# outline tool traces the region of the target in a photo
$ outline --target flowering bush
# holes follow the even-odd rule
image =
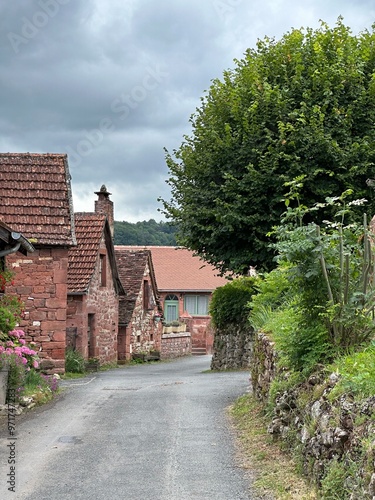
[[[25,335],[24,330],[16,329],[10,331],[6,334],[0,334],[0,358],[3,364],[10,363],[11,358],[17,362],[25,366],[28,371],[31,368],[38,368],[39,362],[36,351],[26,345]]]

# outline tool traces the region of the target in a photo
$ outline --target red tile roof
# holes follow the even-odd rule
[[[89,213],[75,213],[75,227],[77,242],[77,246],[69,248],[68,283],[68,293],[82,293],[87,291],[89,287],[91,279],[95,270],[99,253],[100,245],[103,235],[104,225],[107,217],[103,214]]]
[[[104,235],[106,244],[108,260],[111,268],[114,287],[118,295],[124,296],[125,292],[119,278],[110,228],[106,215],[101,213],[85,213],[75,213],[75,223],[77,242],[77,246],[69,248],[68,269],[68,294],[81,294],[86,293],[89,289],[91,279],[95,271],[99,253],[101,241]]]
[[[148,246],[144,247],[136,246],[125,246],[124,249],[142,249],[151,251],[152,259],[156,277],[157,286],[160,291],[188,291],[205,292],[212,291],[218,287],[224,285],[228,282],[225,278],[218,275],[219,271],[209,264],[205,262],[198,257],[193,255],[193,252],[184,248],[167,246]]]
[[[115,245],[115,254],[119,272],[119,276],[126,291],[128,299],[136,299],[141,289],[143,282],[143,278],[146,267],[151,255],[150,250],[139,250],[135,251],[130,249],[125,249],[124,247]]]
[[[0,218],[14,230],[20,232],[36,246],[43,245],[58,245],[69,246],[75,243],[71,189],[67,155],[61,154],[0,153]]]
[[[150,250],[144,249],[120,246],[115,245],[115,253],[118,269],[120,279],[126,292],[126,297],[122,302],[122,306],[120,309],[119,317],[120,323],[128,324],[134,309],[135,303],[143,284],[144,275],[147,264],[148,265],[151,277],[151,283],[156,301],[156,303],[161,311],[155,275]]]

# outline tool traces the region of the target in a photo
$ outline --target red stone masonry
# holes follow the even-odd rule
[[[0,218],[14,230],[21,233],[32,242],[36,251],[28,256],[10,255],[6,258],[7,266],[15,271],[14,286],[7,288],[6,293],[19,295],[25,305],[25,312],[19,327],[24,328],[29,340],[35,341],[44,365],[50,371],[64,373],[65,359],[68,248],[76,244],[73,215],[69,168],[66,154],[1,153],[0,158]]]
[[[75,213],[75,219],[77,246],[69,249],[68,286],[68,312],[67,325],[69,329],[76,329],[76,347],[86,359],[92,357],[99,358],[101,364],[116,362],[117,358],[119,297],[125,294],[118,275],[110,226],[106,216],[102,213]]]
[[[127,293],[126,297],[121,298],[119,316],[120,332],[118,353],[120,360],[130,359],[132,353],[147,352],[154,350],[160,350],[162,324],[154,321],[154,316],[163,314],[161,307],[150,250],[134,250],[115,245],[115,252],[120,278]]]

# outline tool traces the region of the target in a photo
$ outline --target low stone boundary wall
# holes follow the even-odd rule
[[[254,357],[251,369],[251,376],[253,395],[265,403],[268,399],[271,382],[277,377],[280,382],[280,389],[275,396],[275,406],[272,421],[268,428],[268,433],[290,443],[292,438],[294,448],[301,456],[304,473],[317,484],[319,484],[332,460],[354,462],[363,451],[363,442],[373,443],[366,451],[368,455],[366,459],[368,466],[356,472],[361,479],[362,487],[353,493],[352,499],[375,499],[375,473],[373,468],[375,463],[375,396],[355,402],[351,394],[344,394],[330,402],[329,395],[339,380],[337,373],[330,374],[323,370],[310,375],[308,379],[288,389],[281,389],[283,381],[287,382],[290,375],[286,372],[277,372],[276,365],[277,353],[274,348],[274,344],[265,334],[257,334],[254,343]]]
[[[213,355],[211,363],[211,369],[214,370],[236,369],[243,368],[249,368],[251,363],[253,351],[253,329],[249,327],[243,328],[236,325],[228,325],[227,328],[219,330],[214,330],[214,336]]]
[[[192,349],[191,335],[188,331],[179,333],[163,334],[161,340],[161,359],[171,359],[187,355],[191,355]]]
[[[264,403],[268,398],[270,385],[272,381],[276,376],[276,366],[277,354],[274,347],[274,342],[271,341],[269,337],[262,333],[256,333],[254,340],[254,354],[251,366],[251,378],[253,394]]]

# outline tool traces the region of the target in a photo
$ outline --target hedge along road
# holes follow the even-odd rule
[[[251,479],[236,461],[233,435],[225,412],[225,408],[248,389],[250,375],[246,372],[202,373],[209,368],[211,356],[196,356],[165,363],[158,363],[114,369],[64,383],[67,387],[62,396],[53,404],[34,410],[27,415],[16,418],[16,438],[13,442],[15,454],[15,493],[8,491],[10,466],[7,462],[11,443],[8,435],[2,429],[1,443],[0,498],[39,500],[75,499],[188,500],[237,500],[253,498],[251,491]]]

